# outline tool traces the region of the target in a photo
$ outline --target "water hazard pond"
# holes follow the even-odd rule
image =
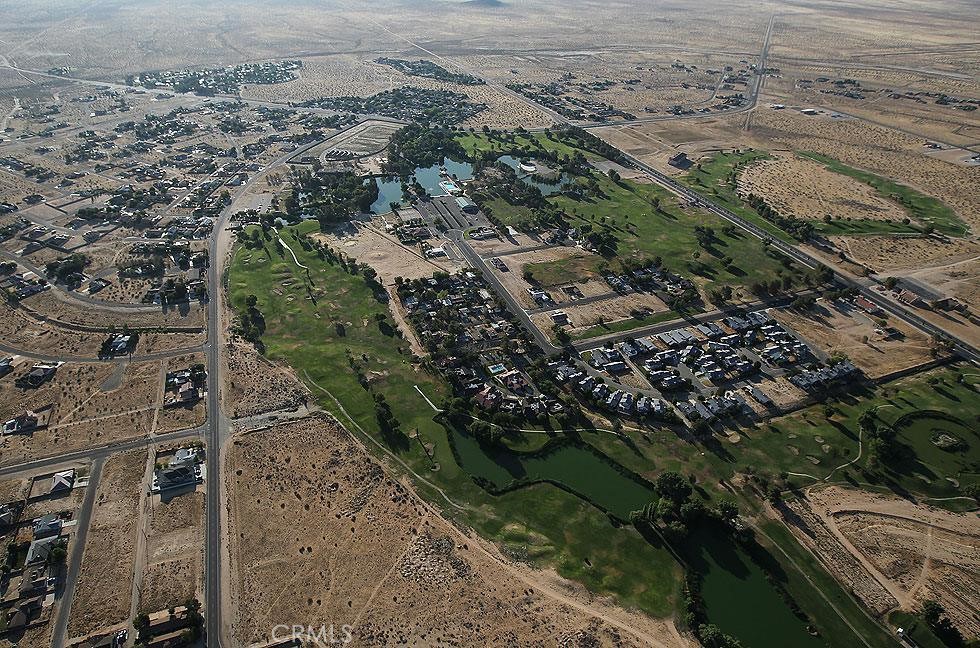
[[[809,634],[805,623],[795,616],[789,606],[776,589],[769,583],[763,570],[747,553],[719,530],[708,525],[692,533],[683,552],[691,568],[702,576],[702,595],[710,622],[738,639],[743,646],[754,648],[820,648],[826,645],[822,639]]]
[[[795,616],[786,602],[766,578],[766,573],[722,531],[708,525],[692,533],[682,550],[690,567],[702,576],[702,594],[710,621],[752,648],[820,648],[824,642],[808,633],[804,622]],[[630,512],[640,509],[658,497],[652,484],[616,466],[596,451],[571,443],[554,443],[535,453],[523,453],[501,448],[484,448],[471,435],[451,430],[453,445],[462,468],[474,477],[483,479],[497,489],[518,483],[525,484],[548,482],[557,484],[622,520],[628,520]]]
[[[409,181],[410,185],[413,177],[432,196],[446,195],[446,191],[439,185],[444,179],[440,172],[440,167],[444,167],[450,176],[455,176],[460,180],[468,180],[473,178],[473,167],[467,162],[457,162],[445,157],[441,163],[427,168],[417,168]],[[373,178],[379,189],[378,199],[371,205],[371,211],[378,214],[388,212],[390,203],[399,203],[403,200],[401,179],[397,177],[389,178],[380,178]]]
[[[544,481],[560,483],[573,492],[624,521],[628,520],[630,512],[640,509],[657,498],[653,485],[620,472],[608,461],[586,448],[570,444],[555,445],[539,453],[518,453],[504,449],[484,449],[472,436],[454,432],[453,440],[462,467],[472,476],[483,478],[497,488],[503,488],[516,481],[531,483]]]

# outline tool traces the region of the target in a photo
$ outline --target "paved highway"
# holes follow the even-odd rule
[[[221,469],[220,452],[229,428],[220,405],[220,352],[222,341],[222,310],[223,294],[221,281],[226,259],[232,245],[231,234],[226,230],[231,217],[239,208],[236,204],[255,182],[271,170],[321,143],[313,142],[280,157],[260,172],[254,175],[236,191],[230,204],[218,217],[209,242],[209,255],[211,266],[207,273],[208,298],[207,309],[207,339],[205,350],[208,370],[207,389],[207,421],[205,425],[207,476],[206,498],[205,601],[204,607],[206,644],[210,648],[220,647],[224,628],[222,617],[221,565],[222,557],[221,510]]]

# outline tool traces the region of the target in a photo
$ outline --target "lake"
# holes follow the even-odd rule
[[[551,481],[560,483],[575,493],[625,521],[629,519],[630,512],[641,509],[647,504],[656,500],[657,496],[651,485],[647,486],[621,473],[590,450],[572,444],[560,445],[543,455],[520,453],[503,448],[484,449],[472,436],[452,431],[454,441],[463,469],[473,476],[482,477],[500,489],[516,480],[531,482]]]
[[[439,185],[443,178],[440,173],[440,166],[444,166],[450,175],[454,175],[460,180],[471,180],[473,171],[471,164],[464,162],[457,162],[446,157],[441,163],[425,168],[417,168],[409,180],[411,184],[411,178],[417,179],[419,183],[432,196],[446,195],[446,191]],[[379,189],[378,199],[371,205],[371,211],[376,214],[390,211],[390,203],[394,202],[401,203],[403,197],[400,177],[392,178],[373,178]]]
[[[556,194],[562,191],[568,186],[574,183],[574,179],[564,174],[561,175],[558,182],[551,184],[539,181],[534,176],[520,169],[520,160],[510,155],[502,155],[496,160],[515,170],[519,178],[524,182],[529,185],[537,187],[541,192],[543,196],[548,196]]]

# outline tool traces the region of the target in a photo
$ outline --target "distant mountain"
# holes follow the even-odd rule
[[[507,3],[502,0],[465,0],[462,4],[470,6],[488,8],[497,8],[506,7]]]

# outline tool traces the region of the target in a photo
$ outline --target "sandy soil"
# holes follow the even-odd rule
[[[147,564],[144,572],[140,603],[140,611],[153,612],[180,604],[196,595],[203,568],[202,559],[204,493],[198,491],[184,492],[164,500],[154,495],[150,511],[149,536],[147,547]]]
[[[448,259],[432,260],[424,258],[416,248],[409,248],[400,244],[395,236],[384,233],[384,222],[381,217],[377,217],[368,222],[353,222],[350,227],[325,234],[316,234],[312,236],[362,263],[367,263],[377,271],[379,280],[386,285],[393,285],[395,277],[399,276],[408,279],[430,277],[437,271],[454,272],[461,268],[463,264]]]
[[[748,166],[738,178],[738,192],[745,197],[750,193],[764,197],[769,204],[782,214],[791,214],[803,219],[821,219],[828,215],[835,219],[850,219],[900,221],[909,214],[898,204],[881,197],[875,189],[850,177],[827,170],[822,164],[790,154],[783,153]]]
[[[938,600],[965,636],[974,637],[980,632],[980,625],[974,613],[980,604],[980,519],[973,513],[958,514],[891,496],[835,487],[808,490],[811,506],[824,523],[845,540],[841,545],[878,574],[898,596],[901,607],[915,610],[925,598]]]
[[[144,477],[147,454],[144,450],[112,456],[104,466],[83,559],[69,620],[68,636],[78,636],[124,620],[129,617],[138,507],[145,495]]]
[[[786,410],[795,407],[804,402],[809,398],[807,394],[799,388],[789,382],[786,378],[781,376],[773,380],[765,380],[755,385],[766,394],[773,402],[776,407],[782,410]]]
[[[980,253],[980,244],[972,240],[917,237],[904,237],[869,236],[865,237],[829,237],[831,242],[847,251],[852,258],[879,273],[901,273],[960,262],[977,257]]]
[[[354,645],[539,645],[558,641],[558,645],[685,645],[667,625],[607,607],[587,607],[572,590],[563,588],[558,596],[544,577],[536,588],[529,574],[502,563],[477,540],[451,527],[404,486],[390,479],[348,434],[326,419],[318,417],[239,437],[229,449],[227,477],[235,610],[233,633],[240,642],[267,640],[270,627],[276,623],[347,623],[354,626]]]
[[[968,189],[980,182],[980,167],[968,167],[950,163],[923,153],[922,139],[898,131],[855,119],[838,120],[808,117],[794,110],[759,110],[754,113],[752,134],[769,150],[781,146],[791,149],[815,151],[840,160],[846,164],[871,171],[896,180],[943,201],[972,228],[980,227],[980,196]]]
[[[230,342],[223,355],[225,383],[221,392],[224,410],[233,418],[240,418],[282,409],[293,408],[309,399],[308,392],[287,368],[277,366],[259,354],[250,344]]]
[[[83,332],[39,321],[36,317],[24,310],[14,307],[5,302],[0,308],[0,324],[9,332],[3,341],[13,346],[55,356],[75,356],[97,358],[106,336],[104,332]],[[206,336],[203,330],[198,333],[160,333],[148,332],[141,334],[136,350],[137,354],[151,353],[181,348],[189,348],[203,344]]]
[[[655,313],[668,311],[669,307],[656,295],[645,293],[633,293],[633,294],[618,296],[582,305],[564,305],[560,308],[568,315],[572,327],[568,329],[573,335],[576,331],[586,329],[599,323],[600,318],[607,324],[631,318],[634,312]],[[550,315],[544,313],[533,316],[537,324],[547,329],[551,327],[552,321]]]
[[[946,295],[955,297],[966,304],[976,304],[980,298],[980,245],[974,240],[925,238],[856,237],[848,238],[832,237],[833,243],[847,252],[848,256],[870,268],[880,275],[912,277],[933,287]]]
[[[719,116],[693,120],[643,123],[624,126],[608,126],[592,131],[604,139],[662,172],[674,175],[681,173],[678,169],[667,164],[667,160],[681,150],[694,160],[713,151],[735,148],[744,148],[748,140],[746,135],[732,128],[729,118]]]
[[[888,318],[888,325],[898,330],[902,337],[887,339],[878,333],[879,327],[873,318],[848,303],[822,300],[806,314],[790,309],[772,309],[772,313],[778,321],[794,330],[809,343],[829,355],[843,353],[870,378],[875,378],[910,367],[931,361],[931,341],[927,336],[896,318]],[[862,341],[866,335],[867,342]]]
[[[824,566],[876,615],[881,615],[898,606],[898,592],[882,583],[862,560],[848,551],[835,534],[833,529],[827,526],[810,502],[802,497],[784,502],[780,506],[784,521],[797,538],[817,554]]]
[[[57,420],[57,424],[64,424],[92,419],[116,413],[141,411],[153,408],[156,404],[156,397],[160,384],[161,361],[152,361],[139,363],[124,363],[120,366],[114,367],[112,375],[98,390],[71,411],[65,413]]]

